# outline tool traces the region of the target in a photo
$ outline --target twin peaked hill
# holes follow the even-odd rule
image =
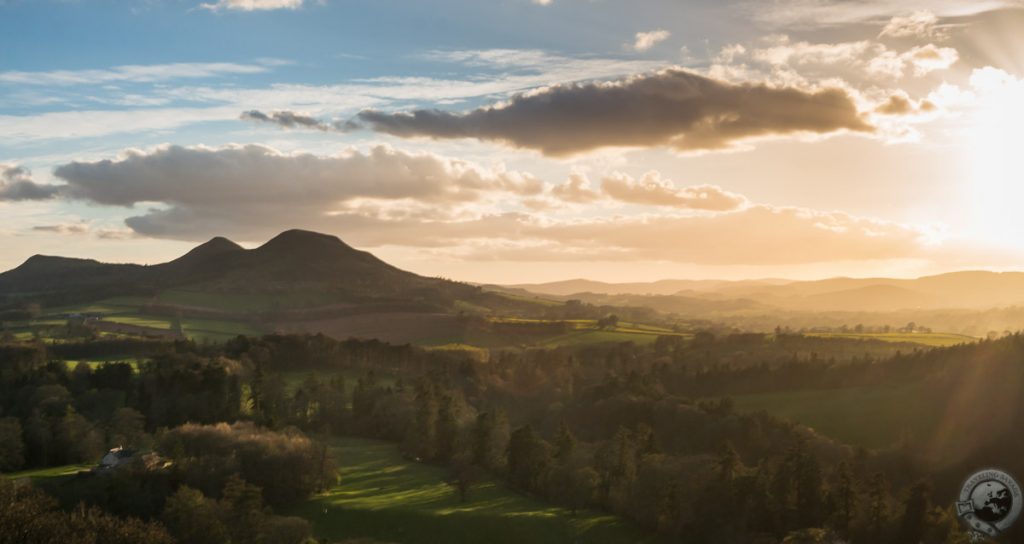
[[[356,250],[335,236],[300,230],[290,230],[280,234],[258,248],[247,250],[225,238],[217,237],[193,249],[178,259],[157,265],[111,264],[91,260],[36,255],[13,270],[0,274],[0,295],[7,303],[30,300],[48,305],[75,303],[127,295],[142,296],[153,295],[169,289],[186,288],[191,291],[227,294],[286,294],[290,292],[324,293],[324,302],[369,303],[417,301],[441,308],[449,306],[456,300],[475,297],[480,289],[465,284],[420,276],[389,265],[368,252]]]

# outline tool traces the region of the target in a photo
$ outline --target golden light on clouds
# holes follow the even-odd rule
[[[9,218],[0,269],[16,265],[35,252],[69,253],[82,247],[102,245],[110,253],[146,242],[157,248],[223,236],[256,243],[290,227],[325,231],[361,248],[395,255],[396,265],[423,271],[461,267],[467,280],[523,275],[552,279],[575,267],[607,272],[603,279],[689,275],[701,277],[928,274],[964,268],[1004,268],[1024,259],[1024,147],[1019,134],[1024,123],[1024,11],[1002,0],[971,4],[933,0],[860,2],[786,0],[730,30],[695,43],[692,28],[667,16],[653,22],[615,19],[591,42],[567,35],[516,45],[470,40],[455,50],[446,41],[400,46],[376,59],[349,52],[331,60],[251,56],[149,65],[108,62],[89,69],[48,66],[0,73],[0,96],[13,106],[0,112],[0,206]],[[234,11],[264,11],[282,17],[314,16],[310,1],[210,1],[219,9],[200,13],[225,19]],[[550,14],[573,9],[572,4],[534,0]],[[714,3],[707,16],[731,22],[727,6]],[[126,250],[121,260],[148,258]],[[700,31],[723,30],[703,20]]]

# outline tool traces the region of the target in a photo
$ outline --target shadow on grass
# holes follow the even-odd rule
[[[443,468],[409,461],[399,455],[396,445],[380,441],[348,437],[335,440],[332,449],[341,473],[341,484],[288,512],[312,521],[317,536],[334,540],[365,537],[399,543],[560,543],[564,542],[599,543],[651,542],[633,524],[611,515],[590,511],[580,511],[578,516],[571,516],[567,510],[514,492],[495,481],[484,482],[472,490],[466,503],[459,501],[452,489],[442,482],[446,473]]]
[[[385,509],[373,510],[341,508],[315,501],[304,505],[294,513],[312,521],[316,535],[333,539],[367,537],[379,540],[411,544],[443,542],[448,543],[564,543],[569,542],[592,543],[625,543],[646,541],[641,534],[611,516],[596,518],[574,518],[552,514],[533,515],[526,513],[501,515],[493,513],[479,514],[467,511],[459,511],[446,514],[400,509]]]

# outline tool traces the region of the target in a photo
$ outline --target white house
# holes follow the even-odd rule
[[[99,470],[108,470],[126,464],[131,461],[135,453],[134,450],[124,448],[119,446],[108,451],[101,460],[98,467]]]

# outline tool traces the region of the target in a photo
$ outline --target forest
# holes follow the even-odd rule
[[[278,513],[337,482],[337,468],[326,448],[331,436],[359,436],[391,440],[412,461],[446,467],[447,482],[462,501],[473,501],[475,487],[487,478],[498,478],[517,491],[571,509],[596,508],[630,519],[656,538],[689,542],[962,542],[965,536],[952,509],[954,488],[976,463],[997,461],[1011,469],[1019,465],[1024,444],[1011,436],[1019,421],[1024,336],[953,347],[883,354],[884,343],[860,342],[855,356],[849,341],[800,336],[701,333],[691,341],[667,335],[647,347],[624,343],[568,348],[491,351],[485,360],[468,353],[358,340],[337,341],[321,335],[268,335],[260,338],[238,337],[222,345],[150,341],[98,340],[64,344],[20,343],[0,347],[0,470],[10,472],[97,461],[109,447],[123,446],[147,453],[117,471],[24,485],[3,481],[6,510],[0,535],[22,526],[26,532],[5,542],[50,542],[69,526],[102,542],[131,541],[144,533],[156,542],[304,542],[315,537],[307,520]],[[951,399],[974,408],[948,424],[962,436],[914,436],[878,450],[847,444],[767,413],[737,411],[731,396],[744,392],[842,388],[892,382],[926,382],[915,401],[943,406]],[[144,362],[65,363],[85,356],[115,352],[147,355]],[[964,381],[992,381],[986,390],[962,391]],[[45,514],[62,522],[28,525],[28,520]]]

